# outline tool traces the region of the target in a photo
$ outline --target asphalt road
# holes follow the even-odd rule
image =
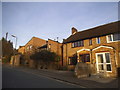
[[[21,70],[15,68],[11,68],[6,66],[3,66],[2,69],[2,88],[80,88],[80,86],[75,85],[61,81],[56,80],[51,78],[47,78],[47,77],[39,75],[26,72],[21,71]]]

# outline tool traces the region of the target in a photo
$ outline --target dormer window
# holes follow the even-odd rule
[[[107,35],[107,42],[109,42],[120,41],[120,33],[117,33],[113,34]]]

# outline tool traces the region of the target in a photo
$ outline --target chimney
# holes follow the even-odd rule
[[[77,34],[77,29],[73,27],[72,28],[72,34],[73,36],[76,32]]]

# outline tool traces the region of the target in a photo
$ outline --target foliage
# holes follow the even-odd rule
[[[2,48],[1,47],[2,51],[1,49],[2,53],[2,55],[1,56],[5,58],[4,60],[5,62],[9,62],[11,57],[12,54],[13,56],[13,44],[9,41],[8,41],[3,37],[1,41],[0,39],[0,43]]]
[[[48,51],[49,50],[41,50],[40,52],[36,52],[29,57],[34,60],[40,61],[40,60],[44,62],[50,62],[59,61],[59,57],[56,53]]]

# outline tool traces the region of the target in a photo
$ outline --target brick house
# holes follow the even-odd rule
[[[29,66],[32,67],[33,67],[35,62],[34,61],[30,59],[30,55],[39,47],[45,44],[46,42],[47,41],[36,37],[32,37],[27,43],[26,45],[22,46],[19,47],[18,52],[24,55],[25,57],[24,56],[25,60],[24,63],[27,64],[31,65]]]
[[[39,50],[43,49],[46,50],[50,50],[51,52],[55,52],[56,54],[61,55],[61,49],[62,43],[57,42],[59,41],[53,41],[55,40],[47,39],[49,40],[45,42],[47,43],[37,49],[41,49]]]
[[[63,65],[68,67],[68,69],[74,69],[75,66],[77,62],[82,62],[86,63],[91,64],[94,66],[93,71],[94,73],[98,73],[107,74],[105,75],[113,77],[117,76],[117,68],[119,68],[120,66],[120,34],[120,30],[118,30],[118,24],[120,21],[116,21],[118,22],[113,22],[108,24],[102,25],[97,27],[82,31],[78,32],[78,30],[77,29],[73,27],[72,30],[72,35],[71,35],[66,39],[63,40]]]
[[[18,50],[18,52],[24,54],[26,57],[26,61],[25,62],[30,64],[31,67],[33,67],[35,63],[33,60],[30,60],[30,56],[33,52],[37,50],[38,51],[42,49],[47,50],[51,50],[49,51],[54,52],[60,56],[61,56],[61,46],[62,44],[56,41],[50,39],[46,40],[41,39],[36,37],[31,37],[33,38],[29,41],[28,42],[25,46],[20,46]],[[61,61],[60,62],[61,64]]]
[[[62,49],[62,47],[61,49],[62,43],[57,42],[59,41],[53,41],[55,40],[48,39],[46,42],[46,44],[38,48],[40,50],[48,50],[52,52],[56,52],[55,53],[60,56],[60,58],[59,65],[62,66],[62,56],[61,58],[62,52],[61,53]]]
[[[24,46],[20,46],[18,50],[19,53],[24,54],[25,52],[25,47]]]
[[[28,52],[31,52],[35,50],[39,47],[45,44],[46,44],[46,40],[41,39],[36,37],[32,37],[27,43],[26,45],[22,46],[19,47],[18,52],[24,54]]]

